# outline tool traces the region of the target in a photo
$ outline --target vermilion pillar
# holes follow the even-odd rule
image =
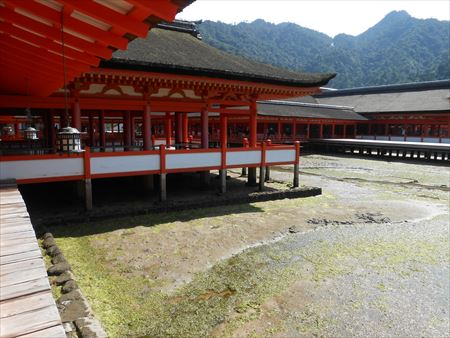
[[[76,99],[73,105],[72,110],[72,117],[71,115],[72,121],[72,127],[78,129],[76,130],[81,131],[81,116],[80,105],[78,99]]]
[[[182,113],[182,142],[184,143],[188,143],[188,133],[189,135],[188,128],[188,114],[186,113]]]
[[[183,139],[182,126],[182,114],[178,112],[175,112],[175,143],[178,144],[182,143]]]
[[[171,142],[172,130],[171,113],[170,112],[166,112],[165,115],[165,127],[164,125],[165,130],[166,144],[168,146],[170,146]]]
[[[252,101],[250,105],[250,136],[249,143],[250,147],[256,147],[257,143],[257,108],[256,101]],[[256,168],[248,168],[248,182],[247,184],[251,186],[255,186],[257,181]]]
[[[221,146],[226,148],[227,147],[228,139],[228,132],[227,134],[228,125],[227,116],[223,114],[221,114],[220,117],[220,134]]]
[[[144,150],[151,150],[152,146],[151,135],[151,112],[150,105],[151,104],[147,103],[144,108],[143,117],[142,119],[143,123],[143,133],[142,131],[143,139],[143,144]]]
[[[100,147],[104,148],[105,146],[106,148],[106,141],[105,126],[104,111],[100,111],[99,116],[99,121],[98,125],[99,133],[99,139]]]
[[[336,125],[334,124],[332,124],[332,135],[331,135],[333,139],[335,136],[335,129]],[[345,126],[344,127],[345,129]]]
[[[208,112],[206,108],[201,111],[201,147],[204,149],[208,149],[209,147],[209,139],[208,120]]]
[[[320,124],[319,138],[322,139],[323,137],[323,123]]]
[[[256,147],[257,141],[257,110],[256,101],[252,101],[250,105],[250,124],[249,129],[250,127],[249,143],[250,147]]]

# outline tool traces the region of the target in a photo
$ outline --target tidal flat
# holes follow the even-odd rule
[[[449,334],[449,247],[449,210],[450,172],[448,167],[420,163],[407,163],[339,156],[308,155],[301,158],[300,180],[303,185],[322,187],[323,192],[321,196],[198,209],[170,213],[120,218],[69,226],[56,226],[51,228],[57,243],[70,263],[80,287],[110,337],[222,337],[401,336],[441,337]],[[281,185],[292,181],[291,167],[272,167],[271,178]]]

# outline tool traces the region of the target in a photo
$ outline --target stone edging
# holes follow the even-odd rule
[[[76,283],[74,275],[69,264],[63,254],[57,246],[53,236],[50,232],[45,232],[42,238],[43,240],[42,245],[47,255],[51,257],[51,265],[47,270],[52,287],[61,287],[61,297],[56,302],[66,334],[67,338],[103,338],[108,336],[99,322],[95,317],[89,304]]]

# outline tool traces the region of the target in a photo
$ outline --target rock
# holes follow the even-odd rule
[[[71,322],[66,322],[62,324],[66,334],[66,338],[68,337],[72,338],[72,337],[76,338],[78,337],[75,325]]]
[[[42,239],[44,240],[48,238],[53,238],[53,235],[51,233],[47,232],[42,235]]]
[[[63,285],[61,289],[61,292],[64,294],[68,293],[77,289],[78,289],[78,287],[76,283],[73,279],[69,279],[71,280],[66,281]]]
[[[55,241],[53,237],[53,236],[49,237],[48,237],[43,240],[42,245],[44,248],[48,248],[56,245]]]
[[[106,338],[107,336],[106,332],[105,332],[101,326],[100,322],[94,318],[84,317],[86,318],[80,318],[75,321],[75,324],[78,329],[81,333],[82,338]]]
[[[62,253],[56,245],[49,247],[46,249],[47,254],[52,257],[57,255],[62,254]]]
[[[62,285],[68,281],[74,279],[74,276],[71,271],[66,271],[58,276],[54,279],[54,283],[59,286]]]
[[[71,322],[77,320],[78,318],[85,317],[89,315],[89,309],[79,289],[77,289],[62,295],[57,301],[57,305],[61,318],[62,322]]]
[[[47,272],[49,276],[61,275],[63,273],[70,270],[70,265],[67,263],[58,263],[48,268]]]
[[[64,256],[63,254],[59,254],[54,256],[53,256],[51,260],[52,264],[65,263],[67,263],[67,261]]]
[[[288,229],[289,233],[296,233],[300,232],[300,229],[295,225],[291,226]]]

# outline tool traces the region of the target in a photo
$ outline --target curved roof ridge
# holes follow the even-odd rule
[[[336,105],[324,104],[317,103],[297,102],[293,101],[277,100],[270,100],[268,101],[258,101],[258,103],[265,104],[274,104],[278,105],[297,106],[303,107],[320,108],[329,109],[348,110],[353,110],[354,108],[355,107],[347,106]]]
[[[421,91],[439,89],[450,89],[450,78],[445,80],[440,80],[419,82],[415,82],[400,84],[395,84],[375,86],[361,87],[350,88],[327,91],[314,95],[314,97],[327,97],[342,96],[353,95],[376,94],[387,93],[402,92]]]

